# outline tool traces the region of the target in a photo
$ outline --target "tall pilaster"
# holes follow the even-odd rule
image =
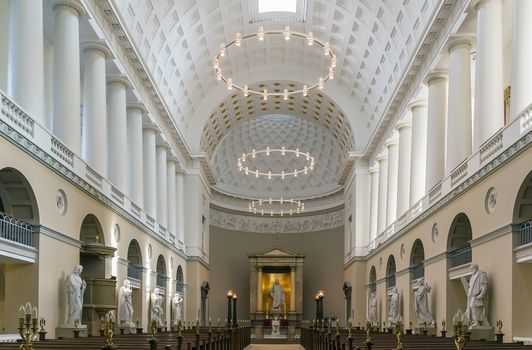
[[[143,165],[144,173],[143,171],[144,197],[144,208],[148,215],[155,219],[157,218],[157,189],[156,185],[157,181],[156,168],[156,133],[158,133],[158,127],[154,124],[145,124],[143,127]]]
[[[262,302],[263,304],[262,287],[262,266],[258,266],[260,267],[257,267],[257,312],[259,312],[263,311]]]
[[[504,89],[503,82],[503,59],[502,6],[501,0],[475,0],[472,4],[477,12],[477,46],[475,82],[474,139],[474,149],[477,149],[504,125],[504,120],[503,93]]]
[[[176,183],[177,201],[176,205],[177,215],[176,214],[177,221],[176,225],[177,229],[176,237],[178,237],[179,241],[185,244],[185,217],[184,210],[185,212],[184,203],[184,175],[182,171],[178,170],[176,173]]]
[[[512,120],[532,102],[532,42],[530,35],[532,32],[532,1],[526,0],[513,0],[513,15],[512,28],[513,32],[512,39],[512,56],[511,95],[510,118]]]
[[[370,192],[370,242],[376,238],[378,229],[378,218],[379,196],[379,172],[378,165],[376,164],[369,170],[371,187]]]
[[[398,181],[398,166],[399,168],[398,160],[399,156],[398,151],[398,138],[394,131],[394,135],[386,142],[385,146],[388,150],[388,169],[387,192],[387,197],[386,204],[387,202],[386,216],[386,227],[388,227],[396,220],[397,216],[397,199],[398,191],[397,193]]]
[[[44,69],[43,2],[30,0],[11,1],[10,26],[9,30],[8,85],[8,94],[29,113],[32,118],[44,126]]]
[[[167,162],[167,188],[168,186],[167,205],[168,227],[168,231],[177,237],[177,231],[176,227],[177,219],[177,202],[176,179],[176,168],[178,159],[174,155],[169,155]]]
[[[83,48],[84,69],[83,80],[83,122],[82,145],[82,156],[93,168],[103,176],[108,176],[107,158],[108,152],[107,138],[106,93],[106,68],[105,61],[111,54],[107,47],[97,41],[92,43],[84,43]]]
[[[127,137],[127,118],[126,95],[127,90],[130,86],[129,82],[124,76],[113,76],[109,78],[107,87],[108,97],[108,104],[107,119],[108,129],[107,133],[108,147],[108,162],[109,180],[121,191],[125,192],[128,188],[128,169],[127,148],[128,144]]]
[[[379,174],[378,197],[378,207],[377,230],[377,235],[383,232],[386,227],[387,196],[387,192],[388,184],[387,186],[388,176],[388,153],[385,148],[382,153],[377,157],[377,159],[379,166]]]
[[[410,207],[410,179],[411,163],[412,141],[412,127],[410,113],[408,112],[404,119],[397,124],[396,129],[399,134],[398,175],[397,200],[397,217],[401,217]]]
[[[291,266],[291,286],[290,305],[290,312],[295,312],[296,310],[296,293],[297,295],[296,286],[296,268],[295,266]]]
[[[421,99],[418,99],[411,102],[408,106],[412,115],[412,145],[411,162],[410,185],[410,206],[411,206],[418,202],[425,194],[426,173],[427,151],[427,104],[425,100]]]
[[[168,193],[167,170],[167,151],[171,148],[167,143],[163,142],[164,143],[158,143],[156,147],[156,157],[157,197],[157,219],[159,224],[168,229],[168,212],[167,208],[168,200]]]
[[[471,43],[469,38],[456,38],[451,40],[448,46],[449,58],[448,112],[447,117],[447,130],[446,175],[448,175],[463,161],[472,153],[472,121],[471,98]]]
[[[55,18],[53,56],[53,63],[52,130],[56,137],[62,141],[68,148],[77,154],[81,154],[80,107],[81,103],[80,56],[79,27],[79,18],[84,16],[85,12],[79,1],[67,0],[55,2],[54,9]]]
[[[430,72],[425,81],[428,87],[428,116],[427,139],[431,141],[427,143],[426,180],[426,193],[444,178],[445,164],[445,124],[447,112],[447,89],[448,75],[440,71]]]
[[[354,194],[354,214],[355,222],[354,237],[352,237],[352,242],[354,243],[355,253],[358,256],[367,254],[367,248],[369,244],[370,207],[367,205],[370,201],[370,182],[369,169],[366,161],[360,158],[355,161]]]
[[[128,171],[129,176],[128,186],[129,188],[128,193],[132,201],[138,206],[143,206],[144,202],[143,191],[144,186],[143,179],[143,140],[142,121],[143,115],[146,111],[144,107],[141,103],[129,103],[127,106],[127,129]]]

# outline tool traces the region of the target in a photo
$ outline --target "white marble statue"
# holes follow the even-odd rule
[[[282,286],[280,284],[278,279],[277,278],[271,288],[269,293],[273,300],[272,303],[272,310],[281,310],[281,306],[282,306],[286,307],[285,300],[285,293]]]
[[[279,336],[280,334],[280,321],[278,316],[274,316],[274,317],[272,320],[272,336]]]
[[[481,326],[490,326],[487,317],[488,295],[488,281],[486,273],[479,270],[479,266],[476,264],[471,264],[470,267],[472,274],[469,283],[464,276],[462,279],[462,283],[467,294],[467,305],[466,314],[470,322],[470,327]]]
[[[123,285],[119,291],[119,323],[125,326],[130,327],[135,327],[132,320],[133,316],[132,291],[131,284],[127,278],[123,283]]]
[[[390,294],[390,300],[388,316],[388,322],[393,325],[396,323],[400,315],[399,295],[398,292],[397,287],[393,287]]]
[[[417,318],[417,324],[421,325],[425,324],[434,325],[435,321],[434,318],[428,309],[428,294],[431,290],[431,287],[425,282],[424,278],[419,278],[417,285],[417,289],[414,293],[414,310],[416,314]]]
[[[81,325],[82,317],[83,297],[86,287],[86,282],[82,279],[80,275],[84,267],[80,265],[76,265],[74,269],[66,278],[66,292],[68,304],[68,314],[66,324],[69,325],[73,325],[77,320]]]
[[[174,324],[177,324],[181,319],[181,309],[182,305],[181,304],[183,300],[181,293],[177,292],[176,292],[174,297],[172,299],[172,305],[174,321]]]
[[[159,288],[154,288],[154,289],[151,295],[151,320],[155,320],[158,327],[159,326],[163,326],[163,322],[164,323],[162,318],[163,314],[163,308],[162,303],[163,305],[164,298],[160,293],[160,292]]]
[[[379,324],[377,309],[377,305],[378,303],[376,295],[376,292],[372,292],[370,295],[369,301],[368,314],[368,320],[371,324],[375,326]]]

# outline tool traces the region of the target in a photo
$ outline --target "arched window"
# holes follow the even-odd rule
[[[425,258],[424,251],[424,247],[422,242],[420,239],[416,239],[412,247],[410,259],[411,280],[419,279],[419,278],[424,277],[424,262]]]
[[[128,261],[128,269],[127,273],[128,279],[136,280],[140,283],[142,279],[142,258],[140,246],[137,240],[133,239],[130,243],[128,247],[127,259]]]
[[[369,293],[376,292],[376,271],[375,266],[372,266],[370,270],[369,279],[368,290],[369,288]]]
[[[184,281],[184,277],[182,267],[183,266],[179,265],[176,272],[176,292],[178,292],[184,295],[184,285],[185,287]]]
[[[167,277],[166,270],[166,264],[163,255],[159,255],[157,262],[156,270],[157,274],[156,281],[156,286],[160,288],[165,288],[166,286],[166,281]]]
[[[395,259],[393,255],[390,255],[388,259],[386,271],[386,284],[387,288],[395,287],[396,283],[395,275],[396,271],[396,266]]]
[[[518,234],[517,245],[520,246],[526,245],[532,243],[532,170],[524,180],[519,190],[514,207],[514,212],[513,223],[518,225]]]
[[[470,242],[472,238],[472,228],[468,217],[463,213],[459,213],[454,219],[451,225],[447,245],[447,253],[449,260],[449,266],[450,268],[470,263],[472,258]]]

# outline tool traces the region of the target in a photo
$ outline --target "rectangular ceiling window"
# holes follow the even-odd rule
[[[307,0],[249,0],[250,18],[250,23],[273,21],[296,22],[305,22],[306,18],[306,10]]]
[[[295,13],[297,10],[297,6],[298,0],[258,0],[258,13],[275,12],[290,12]]]

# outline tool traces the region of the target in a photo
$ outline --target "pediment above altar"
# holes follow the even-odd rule
[[[295,253],[291,251],[277,247],[273,248],[271,248],[265,251],[259,252],[260,253],[249,254],[250,259],[251,258],[270,257],[289,257],[293,258],[304,257],[306,255],[302,254]]]

